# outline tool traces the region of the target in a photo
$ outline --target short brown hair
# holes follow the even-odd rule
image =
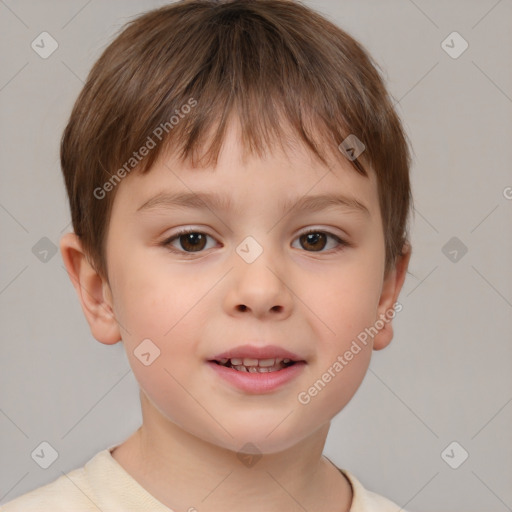
[[[105,50],[93,67],[76,102],[61,141],[61,163],[69,198],[73,227],[94,267],[101,276],[107,278],[105,243],[117,182],[133,169],[146,174],[164,149],[170,149],[182,158],[216,164],[230,114],[236,114],[241,122],[243,149],[258,153],[285,137],[284,127],[291,127],[301,141],[325,163],[323,149],[327,148],[339,158],[346,158],[337,146],[350,135],[355,135],[367,148],[359,158],[349,160],[357,172],[367,176],[369,167],[376,173],[386,247],[386,273],[408,242],[407,226],[411,197],[409,177],[410,155],[405,133],[374,62],[365,49],[344,31],[301,3],[287,0],[183,0],[146,13],[131,21]],[[149,148],[150,138],[155,143],[142,159],[138,149]],[[212,141],[199,160],[199,148],[204,148],[206,140]]]

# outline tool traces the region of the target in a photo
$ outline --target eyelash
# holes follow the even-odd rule
[[[193,251],[189,252],[177,249],[171,246],[171,243],[183,236],[194,233],[195,234],[203,234],[213,239],[213,237],[196,229],[183,229],[170,237],[163,241],[160,245],[166,248],[171,252],[182,255],[193,256],[197,254],[201,254],[205,250],[199,251]],[[330,232],[316,229],[310,229],[310,230],[300,233],[296,239],[311,234],[324,234],[333,239],[339,244],[336,248],[325,251],[324,250],[318,251],[306,251],[304,252],[319,253],[336,253],[343,250],[344,248],[352,246],[351,244]]]

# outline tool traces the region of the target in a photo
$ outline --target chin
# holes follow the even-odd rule
[[[283,418],[278,419],[280,420],[262,424],[254,421],[247,425],[237,425],[237,429],[232,425],[224,425],[232,437],[223,430],[220,437],[216,437],[205,440],[220,447],[236,453],[242,453],[258,455],[269,455],[285,451],[292,448],[313,433],[314,429],[305,429],[304,425],[299,428],[292,428],[295,426],[290,425],[286,429],[280,422]]]

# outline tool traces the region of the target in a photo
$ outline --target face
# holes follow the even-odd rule
[[[362,177],[340,155],[330,170],[300,147],[286,152],[275,150],[264,158],[249,157],[243,162],[237,129],[231,125],[216,168],[193,169],[171,158],[161,159],[147,175],[131,174],[122,182],[115,198],[107,239],[107,262],[113,311],[132,369],[158,420],[169,421],[201,439],[235,451],[250,442],[265,454],[290,448],[328,423],[351,399],[365,375],[371,355],[372,338],[367,336],[366,344],[357,340],[394,302],[384,296],[384,239],[375,176]],[[258,373],[220,365],[225,364],[272,367],[273,371]],[[310,199],[321,196],[338,197],[334,200]]]

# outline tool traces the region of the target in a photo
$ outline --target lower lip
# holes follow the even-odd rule
[[[240,371],[220,365],[212,361],[208,361],[208,365],[221,377],[236,387],[248,393],[259,394],[269,393],[274,391],[298,376],[303,370],[306,363],[302,362],[298,362],[290,366],[277,371],[262,373]]]

